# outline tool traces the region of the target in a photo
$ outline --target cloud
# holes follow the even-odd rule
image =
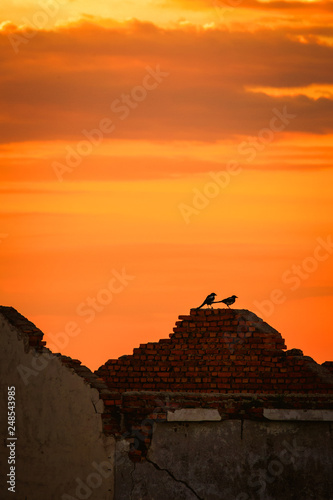
[[[163,5],[165,5],[165,7],[173,4],[186,10],[201,11],[216,9],[229,9],[234,8],[239,10],[242,9],[254,9],[262,11],[268,11],[272,10],[281,11],[305,12],[315,12],[332,13],[333,2],[329,1],[318,1],[312,2],[306,1],[273,1],[245,0],[173,0],[169,1]]]
[[[298,299],[299,298],[304,298],[325,297],[333,297],[333,286],[310,286],[312,287],[307,286],[309,287],[304,287],[300,289],[295,293],[295,297]]]
[[[205,30],[190,26],[174,29],[160,28],[152,23],[135,21],[124,23],[112,23],[107,27],[85,21],[59,28],[54,31],[40,31],[15,54],[8,39],[9,35],[25,35],[23,31],[8,25],[0,37],[0,53],[4,70],[0,79],[0,100],[1,106],[0,129],[2,143],[38,140],[76,140],[82,136],[82,130],[96,128],[102,119],[112,120],[115,129],[110,138],[124,139],[216,141],[237,134],[256,134],[271,119],[273,108],[282,109],[284,105],[297,118],[290,123],[287,130],[323,133],[332,130],[333,101],[328,98],[313,99],[300,95],[286,97],[272,96],[247,91],[245,87],[303,87],[314,84],[333,84],[333,73],[331,67],[333,48],[315,42],[301,43],[284,30],[232,31],[220,28]],[[144,97],[138,88],[143,84],[148,66],[153,70],[159,69],[166,74]]]

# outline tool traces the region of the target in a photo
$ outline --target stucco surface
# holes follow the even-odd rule
[[[248,500],[252,499],[271,500],[332,500],[333,496],[333,448],[331,423],[325,422],[262,422],[233,420],[218,422],[164,423],[155,425],[151,446],[148,455],[148,461],[135,464],[128,462],[124,455],[123,462],[119,461],[116,476],[116,500],[161,500],[178,499],[191,500],[195,499],[210,500]],[[126,489],[121,487],[126,482]]]
[[[0,315],[1,395],[2,415],[0,421],[0,433],[4,440],[0,450],[1,472],[0,497],[4,499],[33,500],[66,500],[78,498],[86,498],[98,500],[111,500],[113,493],[113,468],[114,442],[113,438],[106,438],[102,432],[101,412],[104,409],[97,390],[92,388],[80,377],[62,364],[56,356],[41,354],[36,358],[32,351],[26,352],[24,339],[20,338],[21,334]],[[7,432],[6,410],[8,386],[16,386],[16,494],[8,492],[6,482],[8,449],[5,443]],[[22,377],[17,367],[23,367],[33,370],[32,374]]]

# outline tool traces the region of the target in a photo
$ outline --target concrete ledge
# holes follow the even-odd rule
[[[301,421],[333,421],[333,410],[311,410],[301,409],[297,410],[291,409],[264,409],[263,416],[270,420],[278,420]]]
[[[167,414],[167,421],[179,422],[190,421],[196,421],[194,422],[203,421],[220,421],[221,417],[217,409],[204,409],[201,408],[197,409],[185,409],[175,410],[174,412],[168,411]]]

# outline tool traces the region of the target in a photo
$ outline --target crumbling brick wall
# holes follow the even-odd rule
[[[0,348],[3,386],[14,384],[18,389],[18,428],[20,432],[20,469],[19,498],[32,500],[94,498],[98,500],[145,500],[174,498],[214,500],[247,500],[260,493],[265,500],[293,500],[297,498],[315,498],[319,500],[332,500],[333,484],[327,472],[332,470],[333,361],[320,365],[297,349],[287,350],[281,334],[249,311],[221,309],[193,310],[187,316],[180,316],[170,338],[141,345],[130,355],[108,361],[94,374],[77,360],[51,352],[46,348],[42,332],[12,308],[0,307]],[[287,464],[278,459],[291,449],[305,451],[303,455]],[[267,475],[271,468],[274,474],[263,484],[261,474]],[[1,462],[6,463],[6,449],[1,450]],[[271,467],[279,465],[279,476]],[[114,496],[113,475],[117,478]],[[208,443],[202,447],[202,435]],[[7,431],[2,423],[1,433]],[[314,456],[316,467],[311,466]]]
[[[198,310],[192,309],[190,315],[180,317],[169,339],[163,339],[158,342],[143,344],[134,350],[132,355],[110,360],[97,371],[98,375],[105,380],[110,390],[119,392],[144,390],[145,391],[252,393],[286,394],[291,393],[333,393],[332,377],[327,365],[320,366],[297,349],[287,351],[281,334],[250,312],[245,310],[214,309]]]

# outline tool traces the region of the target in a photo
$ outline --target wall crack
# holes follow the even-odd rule
[[[195,496],[198,500],[204,500],[203,498],[199,496],[191,486],[184,481],[180,479],[177,479],[168,469],[162,468],[157,464],[151,460],[147,457],[146,456],[146,461],[152,464],[157,470],[166,472],[174,481],[181,483],[187,487]]]
[[[132,483],[131,485],[130,500],[134,499],[133,498],[133,494],[135,486],[134,477],[133,477],[135,470],[135,465],[137,464],[133,463],[133,468],[130,475],[131,475],[131,483]]]

